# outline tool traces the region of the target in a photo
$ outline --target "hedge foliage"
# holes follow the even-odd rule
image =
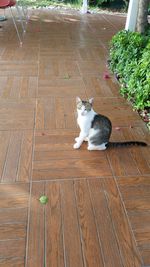
[[[121,84],[121,94],[125,96],[132,101],[134,109],[139,110],[150,108],[150,39],[148,35],[141,35],[140,33],[123,30],[119,32],[112,38],[110,48],[110,58],[109,62],[110,68],[115,74],[119,80]]]
[[[76,6],[80,7],[82,4],[82,0],[19,0],[19,4],[20,3],[23,5],[34,7],[46,7],[52,5],[67,5]],[[129,0],[88,0],[88,2],[89,6],[96,7],[103,7],[103,6],[111,9],[111,5],[113,5],[113,3],[116,7],[118,6],[122,7],[126,7],[128,4]]]

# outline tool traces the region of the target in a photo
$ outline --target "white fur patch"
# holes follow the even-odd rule
[[[80,144],[79,143],[75,143],[73,147],[75,149],[79,149],[80,148]]]
[[[85,114],[85,111],[81,109],[81,110],[76,111],[78,112],[78,117],[77,121],[81,131],[80,130],[80,134],[79,137],[75,138],[76,143],[75,143],[73,147],[75,148],[73,149],[78,149],[85,140],[88,141],[89,132],[91,128],[91,124],[93,120],[94,117],[97,113],[96,114],[92,108],[91,111],[87,112],[87,110]]]
[[[99,129],[95,130],[94,128],[91,128],[89,132],[89,136],[88,134],[89,139],[95,136],[99,131]]]
[[[100,145],[95,146],[97,145],[95,145],[89,144],[87,149],[90,150],[104,150],[108,147],[106,147],[106,143],[104,143]]]

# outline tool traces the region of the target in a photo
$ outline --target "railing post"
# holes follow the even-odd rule
[[[82,9],[81,7],[81,12],[82,14],[86,14],[88,10],[88,0],[83,0]]]
[[[125,28],[126,30],[135,31],[136,27],[138,13],[139,1],[141,0],[130,0],[129,3],[128,11],[127,16]]]

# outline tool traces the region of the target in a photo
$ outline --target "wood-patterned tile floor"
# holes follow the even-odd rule
[[[119,95],[119,88],[112,74],[106,81],[103,77],[107,62],[109,42],[113,34],[124,27],[125,17],[101,14],[89,14],[81,16],[78,12],[68,11],[33,10],[24,37],[23,46],[19,47],[14,27],[10,19],[3,23],[0,32],[0,194],[0,267],[150,267],[150,152],[149,147],[116,148],[105,151],[87,151],[85,142],[79,151],[73,149],[74,139],[80,131],[77,127],[75,113],[75,97],[87,98],[95,97],[94,107],[96,111],[110,117],[113,125],[111,140],[115,141],[132,140],[138,140],[150,142],[149,133],[137,113],[133,111],[131,106]],[[48,203],[44,206],[40,204],[39,199],[40,195],[47,195]],[[117,132],[116,127],[121,127]]]

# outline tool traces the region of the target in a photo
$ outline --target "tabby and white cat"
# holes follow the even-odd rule
[[[112,129],[112,125],[110,120],[105,116],[96,113],[92,108],[93,98],[92,98],[87,101],[81,100],[78,96],[76,99],[78,117],[77,118],[77,122],[80,128],[80,132],[79,137],[75,138],[76,143],[74,145],[74,149],[79,149],[84,140],[88,142],[88,150],[104,150],[109,147],[113,147],[124,146],[133,145],[146,146],[147,144],[143,142],[134,141],[124,142],[109,142],[110,137]]]

